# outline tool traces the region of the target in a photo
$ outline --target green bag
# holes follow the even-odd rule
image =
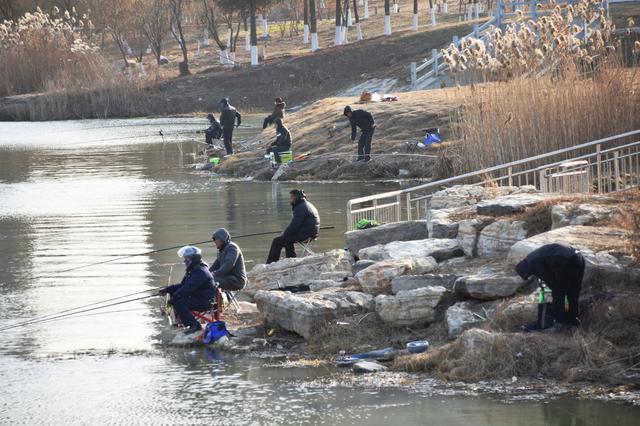
[[[367,229],[381,225],[376,220],[362,219],[357,222],[356,228],[359,230]]]

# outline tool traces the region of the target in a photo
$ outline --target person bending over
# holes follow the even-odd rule
[[[358,157],[356,161],[362,161],[366,162],[370,161],[370,156],[372,139],[376,126],[372,115],[368,111],[362,110],[352,110],[351,106],[346,106],[343,112],[346,117],[348,117],[352,128],[351,140],[355,141],[357,133],[357,128],[361,128],[361,135],[358,141]]]
[[[304,191],[299,189],[290,190],[290,201],[293,211],[293,217],[290,223],[281,236],[274,238],[269,253],[266,264],[268,264],[279,261],[282,248],[285,248],[285,253],[287,258],[296,257],[294,243],[304,241],[318,236],[320,225],[320,218],[317,210],[314,205],[307,200]]]

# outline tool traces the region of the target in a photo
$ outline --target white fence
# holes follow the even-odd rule
[[[381,224],[414,219],[424,219],[433,193],[454,184],[488,184],[502,186],[513,186],[532,185],[543,192],[578,192],[601,193],[612,192],[640,186],[640,129],[633,131],[589,142],[569,148],[559,150],[433,182],[402,190],[393,191],[350,200],[347,205],[347,230],[355,229],[359,220],[364,219],[375,220]]]

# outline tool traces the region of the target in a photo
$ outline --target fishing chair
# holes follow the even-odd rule
[[[302,247],[303,251],[303,257],[309,255],[315,255],[315,253],[313,250],[313,244],[316,242],[317,238],[309,238],[303,241],[299,241],[298,244]]]

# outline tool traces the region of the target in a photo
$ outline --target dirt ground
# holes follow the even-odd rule
[[[433,146],[413,154],[407,153],[407,142],[418,140],[423,136],[422,128],[439,127],[444,141],[442,147],[452,143],[449,123],[451,112],[459,107],[464,97],[471,93],[470,88],[451,88],[445,89],[400,93],[397,101],[357,104],[359,97],[339,97],[320,100],[301,110],[287,114],[284,120],[292,135],[294,156],[308,154],[307,160],[298,162],[289,167],[281,179],[292,180],[365,179],[372,178],[423,178],[431,176],[431,171],[439,146]],[[275,138],[275,129],[270,127],[243,145],[248,150],[223,161],[215,171],[220,174],[237,177],[253,176],[257,179],[270,179],[274,172],[268,160],[263,157],[266,148]],[[351,130],[348,119],[342,114],[345,105],[352,105],[353,109],[362,108],[372,113],[377,125],[372,144],[372,161],[366,164],[360,163],[353,167],[358,145],[350,140]]]

